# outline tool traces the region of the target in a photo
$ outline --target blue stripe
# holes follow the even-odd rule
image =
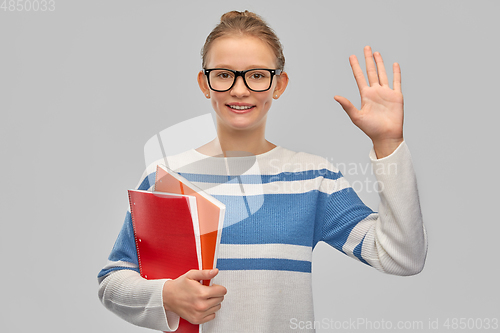
[[[369,207],[365,206],[352,188],[347,188],[333,193],[329,196],[325,212],[320,214],[324,214],[324,223],[322,227],[322,240],[339,250],[343,252],[342,248],[354,227],[373,212]]]
[[[256,184],[261,184],[271,183],[277,181],[297,181],[314,179],[318,177],[335,180],[341,178],[342,176],[341,172],[336,172],[326,169],[319,170],[309,170],[297,172],[284,172],[274,175],[240,175],[236,176],[218,175],[199,174],[187,173],[179,173],[184,177],[190,181],[204,183],[214,183],[218,184],[231,183]]]
[[[370,266],[368,262],[365,261],[361,255],[362,245],[365,238],[365,235],[362,240],[355,248],[353,252],[354,255],[362,262]]]
[[[273,243],[312,246],[316,206],[318,190],[305,193],[295,194],[270,194],[247,197],[252,214],[247,214],[246,202],[242,197],[226,196],[214,196],[226,205],[226,211],[221,239],[221,244],[264,244]]]
[[[261,258],[256,259],[217,259],[217,268],[221,270],[265,270],[288,271],[311,273],[311,261],[303,261],[287,259]]]
[[[132,263],[138,265],[138,260],[136,247],[131,215],[131,213],[127,211],[125,219],[119,234],[116,240],[112,250],[108,258],[111,261],[123,261]],[[101,276],[105,275],[107,270],[103,270],[97,275]]]

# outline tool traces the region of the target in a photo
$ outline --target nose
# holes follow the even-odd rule
[[[231,96],[239,97],[248,96],[250,93],[250,91],[245,84],[243,80],[243,77],[239,76],[241,77],[237,77],[235,82],[233,86],[230,91]]]

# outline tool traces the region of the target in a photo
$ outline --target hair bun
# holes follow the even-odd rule
[[[221,16],[221,23],[223,22],[230,21],[236,18],[243,17],[247,17],[255,19],[261,21],[263,21],[261,17],[254,13],[247,10],[243,12],[235,11],[231,11],[226,13]]]
[[[252,12],[246,10],[242,12],[238,11],[231,11],[226,13],[221,16],[220,22],[211,32],[207,37],[204,45],[201,50],[202,64],[202,68],[206,68],[207,64],[207,56],[214,40],[221,37],[228,36],[250,36],[258,38],[270,46],[276,58],[276,68],[284,70],[285,59],[283,53],[283,48],[278,38],[275,33],[265,21],[262,17]]]

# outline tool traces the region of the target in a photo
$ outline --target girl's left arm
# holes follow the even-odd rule
[[[378,213],[373,213],[366,208],[351,188],[333,193],[327,206],[322,232],[322,239],[350,256],[368,264],[386,273],[401,275],[410,275],[417,274],[423,269],[427,252],[427,237],[421,212],[416,179],[410,154],[403,137],[403,96],[401,90],[401,72],[398,63],[393,63],[393,88],[390,87],[382,58],[379,52],[372,54],[371,47],[365,46],[364,51],[368,81],[367,83],[356,56],[352,55],[349,59],[361,96],[361,109],[357,109],[348,99],[335,95],[335,100],[339,102],[354,124],[370,137],[373,143],[373,148],[370,157],[379,186],[380,205]],[[345,221],[344,225],[338,221]]]

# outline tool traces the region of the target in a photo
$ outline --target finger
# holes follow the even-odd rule
[[[226,294],[227,294],[227,289],[224,287],[220,285],[214,285],[210,286],[202,286],[207,289],[206,292],[206,296],[207,298],[222,297]]]
[[[350,55],[349,60],[353,73],[354,76],[359,90],[361,93],[362,88],[367,86],[367,85],[363,72],[355,55]]]
[[[356,107],[347,99],[341,96],[334,96],[334,98],[342,107],[346,112],[351,119],[352,119],[356,112],[358,111]]]
[[[207,315],[213,314],[218,311],[219,311],[221,307],[221,303],[218,303],[212,306],[208,309],[207,310],[205,313]]]
[[[400,67],[398,63],[394,63],[393,66],[393,89],[396,91],[401,92],[401,71]]]
[[[366,65],[366,68],[368,79],[370,86],[374,85],[379,83],[377,72],[377,71],[374,60],[373,59],[372,51],[370,46],[366,46],[364,49],[364,53]]]
[[[207,322],[215,318],[215,313],[220,310],[221,306],[220,301],[219,303],[212,305],[204,304],[206,305],[206,309],[204,311],[200,311],[198,315],[196,316],[200,319],[196,320],[195,318],[194,323],[197,324],[201,324]]]
[[[214,319],[215,317],[215,313],[212,313],[202,318],[201,320],[192,322],[193,321],[190,321],[191,323],[196,325],[201,324],[203,324]]]
[[[202,319],[204,323],[205,322],[209,321],[215,318],[216,314],[216,312],[220,310],[221,309],[221,305],[220,303],[218,304],[213,306],[208,309],[203,314],[204,318]]]
[[[389,86],[389,84],[385,68],[381,54],[379,52],[375,52],[374,55],[375,60],[378,72],[378,79],[380,83],[380,85],[385,86]]]
[[[214,297],[207,300],[207,304],[206,302],[208,308],[211,308],[221,304],[224,299],[223,295],[222,297]]]
[[[191,270],[186,273],[186,277],[193,280],[209,280],[216,276],[218,273],[218,269],[208,270],[193,270],[195,269]]]

